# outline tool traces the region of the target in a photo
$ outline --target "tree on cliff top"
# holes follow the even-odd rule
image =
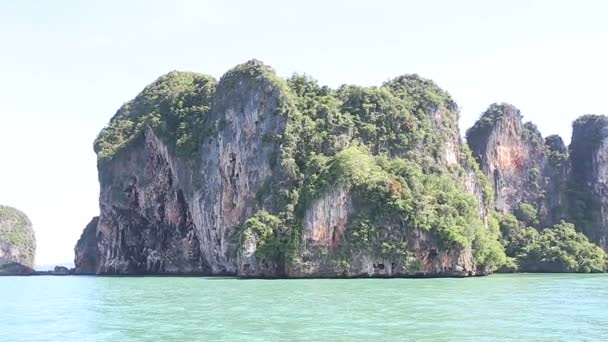
[[[163,137],[181,154],[189,155],[197,149],[201,139],[205,132],[205,118],[211,107],[211,99],[215,91],[216,81],[210,76],[194,73],[173,71],[161,77],[147,87],[134,99],[124,104],[117,112],[111,120],[108,126],[101,131],[95,141],[94,148],[100,160],[109,160],[120,150],[140,136],[147,127],[154,129]]]

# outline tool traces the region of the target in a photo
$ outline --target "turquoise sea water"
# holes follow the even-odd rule
[[[521,274],[462,279],[366,279],[344,280],[240,280],[228,278],[181,278],[159,277],[135,278],[81,277],[0,277],[0,341],[408,341],[608,341],[608,275],[531,275]]]

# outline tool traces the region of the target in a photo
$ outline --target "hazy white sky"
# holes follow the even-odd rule
[[[0,203],[16,207],[26,212],[34,224],[38,242],[37,264],[64,263],[73,259],[73,247],[86,223],[98,212],[98,188],[95,156],[92,149],[93,139],[122,103],[130,99],[155,78],[171,70],[198,71],[218,77],[234,65],[255,58],[270,64],[283,76],[304,72],[332,87],[346,83],[377,85],[390,78],[405,73],[417,73],[433,80],[451,93],[461,108],[461,131],[467,129],[491,102],[509,102],[520,108],[526,119],[534,121],[544,135],[559,133],[569,142],[571,122],[578,116],[587,113],[608,113],[608,1],[378,1],[171,1],[0,1]]]

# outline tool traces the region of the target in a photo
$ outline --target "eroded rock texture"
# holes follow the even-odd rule
[[[573,135],[568,149],[561,138],[555,135],[548,136],[544,140],[534,125],[530,123],[522,124],[521,115],[515,107],[507,104],[494,104],[485,112],[477,123],[467,133],[467,140],[484,173],[492,180],[495,193],[495,207],[499,212],[517,214],[521,204],[528,204],[537,211],[538,222],[533,224],[525,223],[540,230],[555,225],[563,220],[575,223],[576,229],[582,232],[592,241],[607,250],[608,228],[608,118],[600,115],[585,115],[573,122]]]
[[[546,162],[541,174],[544,178],[544,183],[541,201],[539,210],[541,227],[549,227],[558,223],[564,220],[569,220],[568,207],[568,181],[570,166],[570,162],[568,150],[561,137],[554,135],[550,135],[545,138],[546,154]]]
[[[95,274],[97,270],[98,257],[97,234],[98,217],[94,217],[85,228],[75,247],[75,272],[79,274]]]
[[[582,230],[590,239],[600,245],[604,250],[608,250],[608,117],[598,115],[586,115],[574,121],[570,152],[571,172],[569,182],[569,212],[578,229]]]
[[[210,268],[202,257],[198,237],[195,231],[190,210],[184,191],[179,185],[178,172],[179,163],[168,152],[166,146],[151,129],[147,129],[144,133],[130,148],[121,150],[112,161],[100,166],[100,214],[95,236],[97,243],[96,273],[204,273]],[[76,267],[79,272],[80,259],[77,258]]]
[[[467,132],[467,141],[474,155],[480,164],[483,171],[493,184],[495,192],[495,207],[500,212],[513,212],[521,202],[540,205],[543,181],[542,174],[546,162],[544,141],[535,126],[531,123],[523,124],[521,112],[513,106],[506,104],[494,104],[483,114],[481,119]]]
[[[287,274],[292,277],[326,277],[345,276],[349,277],[372,276],[386,277],[413,276],[463,276],[483,273],[485,271],[475,266],[470,249],[454,248],[443,248],[431,234],[411,229],[397,220],[385,222],[381,232],[371,232],[363,239],[369,243],[361,243],[359,234],[354,240],[352,221],[366,209],[365,199],[359,198],[349,189],[338,187],[328,192],[309,207],[304,216],[303,231],[303,241],[299,258],[288,265]],[[384,250],[372,241],[377,240],[399,247],[399,251]]]

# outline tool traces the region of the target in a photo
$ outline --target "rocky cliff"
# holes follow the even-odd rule
[[[36,244],[35,237],[31,222],[24,213],[16,209],[6,206],[0,205],[0,266],[11,264],[18,264],[27,268],[33,268],[34,264]]]
[[[520,203],[528,203],[538,206],[542,189],[542,179],[541,174],[546,162],[544,141],[535,126],[531,123],[523,124],[521,112],[513,106],[506,104],[494,104],[488,108],[479,121],[467,131],[467,141],[475,157],[479,163],[483,171],[491,181],[495,190],[495,208],[501,212],[510,212],[515,210]]]
[[[97,270],[98,251],[97,244],[97,235],[98,217],[94,217],[85,228],[75,247],[75,269],[78,269],[80,274],[95,274]]]
[[[568,207],[569,201],[569,193],[568,189],[570,165],[570,161],[568,149],[565,145],[563,139],[556,135],[550,135],[545,138],[545,156],[546,160],[541,174],[543,178],[543,187],[539,209],[540,227],[548,227],[558,223],[563,220],[569,220],[570,216]]]
[[[272,69],[258,61],[250,61],[227,72],[218,82],[208,76],[191,73],[171,72],[145,88],[135,99],[122,106],[96,140],[100,188],[100,217],[88,225],[76,247],[76,273],[119,274],[232,274],[255,277],[295,277],[469,275],[488,273],[502,262],[504,255],[498,241],[498,227],[490,222],[492,190],[459,138],[457,106],[447,93],[428,80],[412,75],[399,76],[379,87],[343,86],[335,90],[319,85],[310,78],[296,75],[287,80],[277,77]]]
[[[567,271],[594,272],[606,269],[605,254],[597,249],[588,239],[606,250],[606,236],[608,232],[606,178],[606,152],[605,143],[608,130],[608,120],[605,116],[591,115],[583,116],[574,122],[571,144],[568,150],[560,136],[552,135],[544,139],[532,123],[523,124],[519,110],[508,104],[493,104],[467,133],[467,142],[485,174],[490,178],[496,195],[494,205],[497,211],[503,214],[499,219],[507,255],[519,259],[521,271]],[[558,253],[559,245],[568,246]],[[553,250],[546,249],[545,246],[553,246]],[[575,234],[574,228],[580,232]]]
[[[601,115],[585,115],[576,120],[573,124],[573,129],[571,143],[569,148],[571,169],[569,180],[569,214],[578,229],[582,231],[593,241],[600,245],[603,249],[608,251],[608,117]]]
[[[493,104],[482,115],[475,125],[467,131],[467,141],[483,171],[491,180],[495,193],[495,207],[498,212],[516,214],[531,207],[536,213],[535,226],[548,227],[567,218],[567,188],[569,165],[568,152],[561,137],[554,135],[544,138],[532,122],[523,123],[520,111],[510,104]]]

